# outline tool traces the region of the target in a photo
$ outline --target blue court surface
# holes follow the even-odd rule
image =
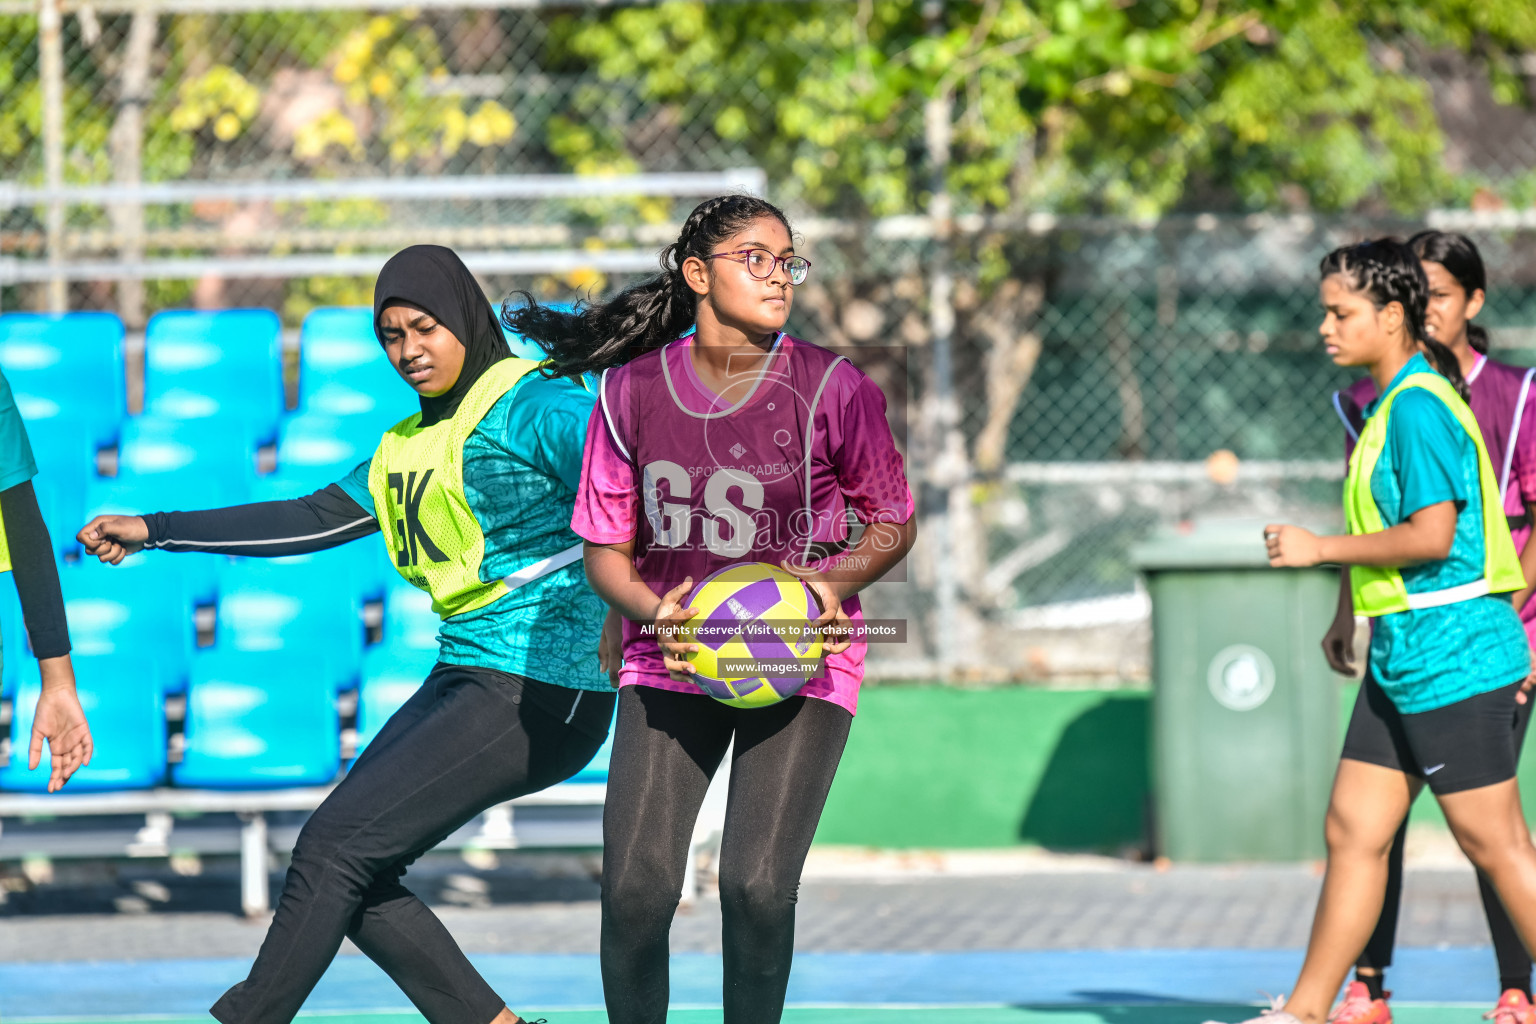
[[[928,953],[807,953],[796,956],[786,1024],[872,1024],[877,1021],[947,1024],[1142,1024],[1198,1024],[1208,1018],[1240,1020],[1265,992],[1284,992],[1302,959],[1300,950],[1119,950]],[[0,1017],[7,1021],[207,1020],[205,1009],[249,968],[246,959],[209,959],[0,964]],[[1475,1021],[1492,1002],[1493,959],[1487,948],[1400,949],[1392,975],[1395,1016],[1403,1024]],[[529,1020],[548,1015],[552,1024],[601,1024],[599,964],[596,955],[519,954],[472,957],[489,981]],[[371,962],[360,956],[339,957],[305,1007],[325,1024],[410,1024],[419,1020],[403,996]],[[673,1022],[696,1024],[719,1021],[720,959],[715,955],[679,954],[672,961]]]

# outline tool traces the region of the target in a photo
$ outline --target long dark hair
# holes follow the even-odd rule
[[[1440,264],[1457,280],[1469,297],[1475,291],[1486,291],[1486,271],[1478,249],[1470,239],[1461,234],[1427,230],[1414,235],[1408,243],[1420,260]],[[1486,354],[1490,348],[1487,330],[1468,320],[1466,327],[1469,345],[1480,354]]]
[[[1379,311],[1395,300],[1402,306],[1405,316],[1405,326],[1410,339],[1422,347],[1433,367],[1449,380],[1465,401],[1470,393],[1455,356],[1444,344],[1428,336],[1425,325],[1428,296],[1428,283],[1418,255],[1406,244],[1394,238],[1381,238],[1335,249],[1322,259],[1319,270],[1323,279],[1337,273],[1346,280],[1352,290],[1369,298]]]
[[[790,231],[788,219],[780,209],[759,198],[739,193],[711,198],[698,205],[688,217],[676,241],[661,251],[662,274],[625,290],[607,303],[579,303],[574,311],[562,311],[539,305],[527,292],[514,293],[501,307],[501,323],[539,345],[550,359],[547,375],[578,378],[581,374],[621,365],[680,336],[695,320],[696,297],[683,278],[681,266],[689,256],[707,257],[717,245],[760,217],[774,217]],[[514,307],[513,300],[521,297],[524,304]]]

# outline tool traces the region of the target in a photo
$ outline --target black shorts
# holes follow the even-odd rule
[[[1406,715],[1400,713],[1368,672],[1358,694],[1346,734],[1341,757],[1398,770],[1426,782],[1435,795],[1446,795],[1506,781],[1515,777],[1532,704],[1515,702],[1523,680],[1429,711]]]

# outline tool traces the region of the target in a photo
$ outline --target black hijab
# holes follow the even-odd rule
[[[463,366],[456,383],[445,393],[435,397],[419,396],[423,427],[452,417],[467,392],[491,365],[512,355],[493,309],[474,277],[452,249],[434,245],[415,245],[402,250],[391,257],[380,272],[375,286],[373,319],[376,336],[383,345],[380,317],[383,310],[390,304],[408,305],[428,313],[457,337],[466,351]]]

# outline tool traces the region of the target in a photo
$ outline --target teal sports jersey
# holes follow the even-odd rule
[[[1507,594],[1384,615],[1374,620],[1370,652],[1371,669],[1381,687],[1401,713],[1410,714],[1436,709],[1514,682],[1530,672],[1530,648],[1518,616]],[[1452,548],[1446,559],[1400,569],[1408,593],[1436,591],[1472,582],[1483,577],[1485,554],[1477,450],[1472,441],[1440,399],[1418,388],[1400,395],[1391,411],[1386,445],[1371,477],[1371,492],[1387,528],[1398,525],[1423,508],[1446,501],[1456,502],[1458,513]],[[1422,355],[1415,355],[1392,382],[1390,392],[1407,373],[1433,371]],[[1365,411],[1370,416],[1378,404],[1374,401]]]
[[[567,380],[532,376],[504,395],[479,423],[464,445],[464,492],[487,540],[480,576],[487,583],[583,542],[570,528],[594,394]],[[570,688],[607,691],[613,689],[598,664],[597,643],[608,608],[587,584],[581,560],[520,586],[486,607],[444,619],[439,630],[440,661],[495,669]],[[368,489],[368,462],[363,462],[338,484],[366,510],[374,509]]]
[[[25,426],[19,412],[10,385],[0,371],[0,491],[7,490],[31,479],[38,473]]]

